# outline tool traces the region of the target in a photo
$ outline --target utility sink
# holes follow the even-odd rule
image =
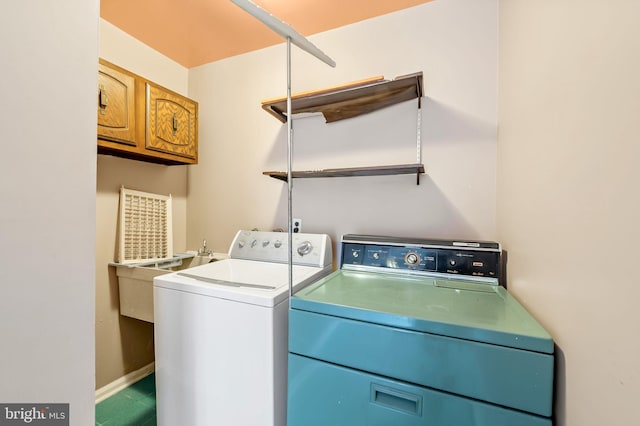
[[[152,323],[154,322],[153,290],[153,277],[201,265],[226,258],[228,254],[222,253],[212,253],[206,256],[198,255],[194,252],[175,254],[172,259],[158,262],[148,261],[143,263],[131,264],[110,263],[111,266],[115,266],[118,279],[120,308],[121,315]]]

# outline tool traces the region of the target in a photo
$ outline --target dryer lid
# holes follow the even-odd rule
[[[291,300],[291,308],[395,327],[510,347],[546,353],[553,353],[554,347],[552,338],[522,306],[503,287],[483,284],[474,281],[371,272],[340,270],[298,292]]]

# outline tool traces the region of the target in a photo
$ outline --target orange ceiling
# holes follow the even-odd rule
[[[282,38],[267,28],[256,19],[228,0],[101,0],[100,13],[102,18],[149,46],[182,65],[189,68],[284,42]],[[432,0],[252,0],[258,5],[289,24],[301,34],[307,36],[377,16],[425,3]]]

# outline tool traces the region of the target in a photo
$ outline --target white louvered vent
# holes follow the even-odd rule
[[[118,262],[123,264],[140,263],[147,261],[160,261],[171,259],[173,255],[172,226],[172,201],[171,196],[166,196],[127,189],[122,187],[120,192],[119,239],[119,258]]]

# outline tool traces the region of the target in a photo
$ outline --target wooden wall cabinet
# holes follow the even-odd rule
[[[98,118],[97,137],[98,153],[117,156],[144,161],[171,165],[188,164],[197,164],[198,156],[198,103],[104,60],[100,58],[99,65],[97,100],[97,110]]]
[[[175,94],[151,83],[146,83],[146,149],[169,154],[173,154],[195,160],[197,159],[197,103],[187,98]]]
[[[97,110],[98,114],[98,138],[128,145],[135,146],[136,142],[135,98],[135,77],[129,73],[108,66],[99,62]]]

